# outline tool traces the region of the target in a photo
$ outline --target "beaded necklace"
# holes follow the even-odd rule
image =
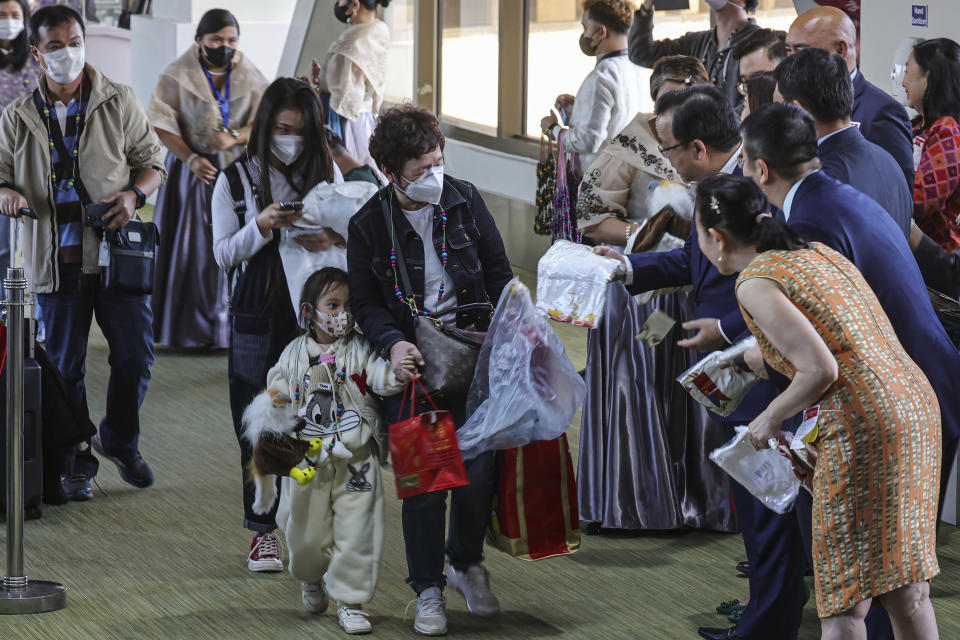
[[[51,163],[51,178],[54,189],[60,192],[67,192],[74,188],[76,178],[78,174],[78,163],[80,136],[85,108],[80,108],[74,117],[76,128],[76,133],[73,148],[67,152],[70,154],[73,166],[72,174],[65,188],[58,187],[58,179],[54,163]],[[43,115],[48,136],[48,142],[51,155],[55,147],[55,141],[52,133],[51,116],[50,106],[44,102],[43,107]],[[81,92],[81,100],[83,99]]]
[[[412,291],[405,297],[399,284],[397,273],[398,263],[396,251],[395,227],[391,222],[391,251],[390,260],[395,284],[394,289],[395,295],[400,302],[407,305],[415,315],[433,317],[434,313],[427,310],[418,310],[416,303],[415,295]],[[438,308],[442,301],[445,288],[446,267],[448,257],[447,252],[446,239],[447,216],[444,208],[438,206],[441,217],[442,240],[441,249],[441,280],[437,297]],[[391,190],[391,202],[390,207],[392,213],[393,193]]]

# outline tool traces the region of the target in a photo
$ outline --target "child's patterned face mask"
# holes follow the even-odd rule
[[[347,311],[343,311],[333,314],[329,314],[319,311],[315,311],[315,316],[314,323],[318,329],[331,336],[339,338],[345,335],[352,329],[354,322],[352,314]]]

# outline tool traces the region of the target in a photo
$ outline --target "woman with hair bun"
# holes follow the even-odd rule
[[[369,152],[368,146],[383,100],[387,69],[387,57],[390,35],[388,27],[376,14],[378,5],[386,8],[391,0],[335,0],[333,11],[338,20],[348,25],[337,40],[331,45],[323,65],[313,60],[312,80],[325,100],[328,126],[344,141],[347,151],[360,162],[374,169],[379,179],[384,180]]]
[[[154,333],[159,344],[179,348],[202,347],[228,348],[229,344],[229,324],[226,304],[227,280],[214,261],[210,211],[213,186],[219,171],[241,156],[249,137],[252,120],[268,82],[261,72],[237,50],[240,28],[234,15],[225,9],[212,9],[205,13],[198,24],[194,44],[162,73],[151,100],[147,115],[168,152],[166,167],[169,177],[159,191],[154,219],[160,231],[153,298]]]
[[[906,353],[871,287],[854,265],[841,254],[823,244],[805,242],[784,222],[771,217],[766,199],[750,178],[715,175],[700,181],[697,190],[697,227],[701,252],[724,274],[739,274],[735,292],[750,331],[756,337],[762,360],[790,380],[790,385],[749,424],[750,439],[757,449],[766,448],[786,419],[812,407],[819,408],[815,429],[803,438],[819,451],[813,478],[813,552],[817,607],[824,638],[866,637],[864,619],[875,596],[890,615],[897,637],[938,638],[928,581],[939,573],[935,536],[941,457],[941,417],[936,394],[921,370]],[[761,378],[768,375],[760,359],[747,357],[747,362]]]

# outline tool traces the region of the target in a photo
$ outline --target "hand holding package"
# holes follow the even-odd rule
[[[717,415],[726,416],[731,414],[759,379],[751,372],[743,371],[731,366],[722,366],[731,363],[756,344],[756,340],[752,336],[721,351],[713,352],[685,372],[677,379],[693,398]]]
[[[591,248],[564,240],[555,242],[538,263],[537,301],[536,308],[553,320],[592,328],[599,324],[604,308],[608,284],[622,267],[620,261],[594,254]]]
[[[464,459],[473,458],[485,451],[513,448],[539,441],[556,439],[566,431],[586,392],[585,384],[567,355],[562,342],[534,307],[527,288],[515,278],[504,289],[480,353],[473,382],[468,395],[467,407],[470,418],[456,431]]]
[[[792,463],[780,453],[778,440],[771,439],[771,447],[759,450],[755,449],[749,438],[749,428],[739,425],[736,429],[737,434],[729,443],[711,452],[710,458],[728,474],[748,490],[767,507],[781,515],[789,510],[797,496],[801,481],[794,472]]]

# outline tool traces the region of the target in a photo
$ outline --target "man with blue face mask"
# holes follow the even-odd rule
[[[106,401],[106,414],[91,445],[116,464],[123,480],[141,489],[154,483],[152,471],[138,451],[139,408],[147,389],[153,357],[152,317],[148,295],[121,293],[103,286],[100,276],[104,247],[99,230],[85,224],[84,210],[92,203],[109,203],[101,219],[108,229],[122,229],[164,179],[163,154],[157,138],[132,90],[105,77],[100,71],[85,62],[83,19],[71,8],[60,5],[41,8],[30,17],[31,54],[44,72],[36,91],[13,102],[0,116],[0,214],[21,218],[21,209],[32,208],[38,219],[23,218],[23,262],[31,291],[36,292],[46,331],[46,350],[62,373],[79,406],[86,409],[84,366],[90,323],[94,313],[110,347],[111,372]],[[68,498],[85,501],[93,496],[89,482],[99,467],[88,446],[81,445],[63,482]]]
[[[759,28],[749,14],[756,10],[758,0],[705,0],[716,16],[716,26],[710,30],[687,33],[679,38],[654,40],[653,33],[654,0],[645,0],[635,14],[629,37],[629,59],[640,66],[651,68],[661,57],[669,55],[688,55],[701,59],[712,83],[720,88],[727,96],[731,105],[739,111],[743,99],[737,89],[739,78],[739,63],[731,55],[733,48],[748,35]]]

